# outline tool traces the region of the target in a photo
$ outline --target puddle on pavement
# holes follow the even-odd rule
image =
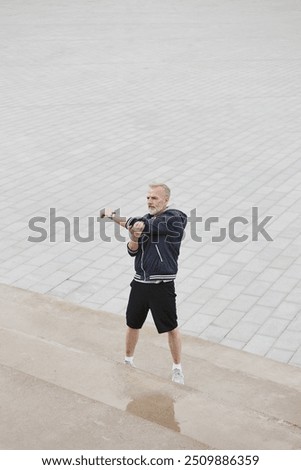
[[[167,395],[160,393],[152,393],[148,394],[143,394],[131,400],[127,406],[126,411],[134,415],[163,426],[177,432],[181,431],[179,424],[175,418],[174,399]]]

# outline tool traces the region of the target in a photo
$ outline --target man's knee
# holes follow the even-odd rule
[[[168,335],[172,337],[175,337],[179,335],[179,328],[177,327],[172,330],[168,332]]]

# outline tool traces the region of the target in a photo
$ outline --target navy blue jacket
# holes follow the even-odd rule
[[[142,217],[133,217],[128,219],[126,223],[126,228],[132,227],[135,222],[140,221],[144,222],[145,226],[139,241],[138,251],[133,251],[128,248],[128,253],[135,258],[135,269],[136,273],[133,279],[144,281],[170,281],[175,279],[178,269],[178,258],[180,251],[180,247],[187,221],[187,215],[179,210],[167,208],[163,213],[158,216],[154,216],[147,214]]]

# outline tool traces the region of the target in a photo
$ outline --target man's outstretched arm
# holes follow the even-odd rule
[[[119,215],[118,215],[116,211],[114,211],[110,208],[105,208],[100,211],[100,218],[107,218],[113,221],[119,225],[123,227],[126,227],[126,223],[127,219],[126,217],[122,217]]]
[[[139,248],[139,239],[146,225],[141,221],[134,222],[133,218],[128,219],[125,217],[121,217],[114,211],[110,208],[105,208],[100,211],[100,218],[107,218],[113,221],[121,226],[125,228],[129,231],[130,239],[127,246],[129,250],[130,254],[136,254]],[[133,225],[126,224],[130,219],[133,223]]]

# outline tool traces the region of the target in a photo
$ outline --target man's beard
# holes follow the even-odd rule
[[[149,208],[149,213],[152,215],[154,215],[158,212],[156,208]]]

